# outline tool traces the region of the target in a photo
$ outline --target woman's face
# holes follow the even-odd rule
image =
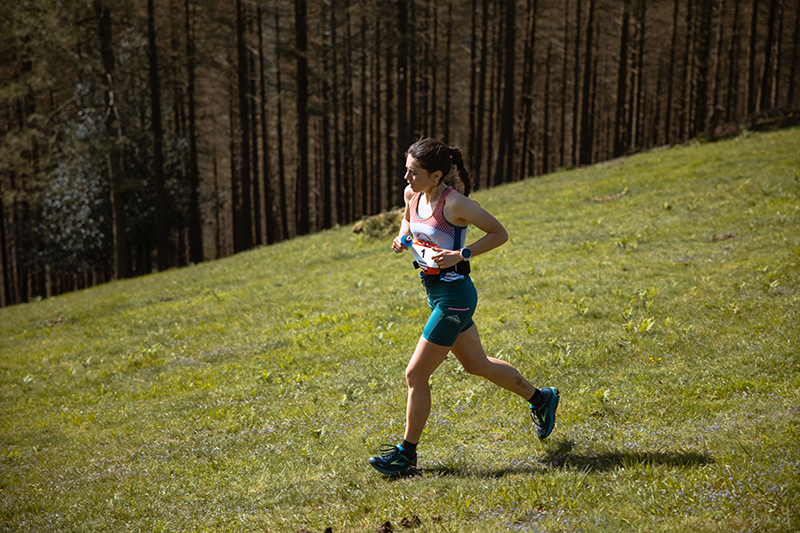
[[[406,160],[406,167],[407,171],[405,175],[405,179],[411,187],[412,191],[416,193],[429,191],[436,186],[441,178],[441,172],[437,171],[431,174],[421,167],[417,161],[409,154]]]

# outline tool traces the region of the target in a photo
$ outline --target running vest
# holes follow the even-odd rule
[[[455,189],[451,187],[446,187],[439,198],[431,216],[425,219],[419,218],[418,207],[421,193],[414,194],[409,205],[410,219],[410,228],[414,241],[411,250],[417,263],[424,273],[431,275],[439,274],[439,270],[432,258],[432,249],[435,245],[442,249],[453,250],[461,250],[464,246],[466,238],[466,226],[456,226],[450,223],[445,219],[443,211],[446,197]],[[440,277],[441,281],[454,281],[465,278],[464,275],[453,271],[442,272]]]

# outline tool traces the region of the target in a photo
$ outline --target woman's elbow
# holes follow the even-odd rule
[[[496,232],[498,240],[498,245],[500,245],[504,244],[508,241],[509,237],[507,230],[502,226],[500,226],[497,232]]]

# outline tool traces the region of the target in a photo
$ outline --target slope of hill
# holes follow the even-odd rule
[[[365,462],[382,442],[395,443],[402,435],[406,392],[403,371],[429,311],[407,255],[394,256],[387,240],[371,240],[340,228],[210,263],[115,283],[0,311],[0,531],[299,531],[372,532],[388,520],[396,530],[418,517],[422,531],[788,531],[800,529],[800,349],[800,128],[701,145],[687,145],[478,192],[473,196],[505,224],[512,238],[507,245],[474,261],[473,274],[481,299],[476,317],[487,352],[512,362],[537,385],[558,385],[563,398],[554,435],[542,444],[535,438],[525,405],[511,395],[469,375],[450,357],[433,376],[434,408],[420,448],[421,476],[393,481],[374,473]]]

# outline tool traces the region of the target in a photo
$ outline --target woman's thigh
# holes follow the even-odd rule
[[[427,381],[434,371],[439,367],[446,357],[450,350],[450,347],[437,344],[429,341],[421,336],[414,353],[406,368],[406,378],[410,383],[416,380],[422,380]]]

